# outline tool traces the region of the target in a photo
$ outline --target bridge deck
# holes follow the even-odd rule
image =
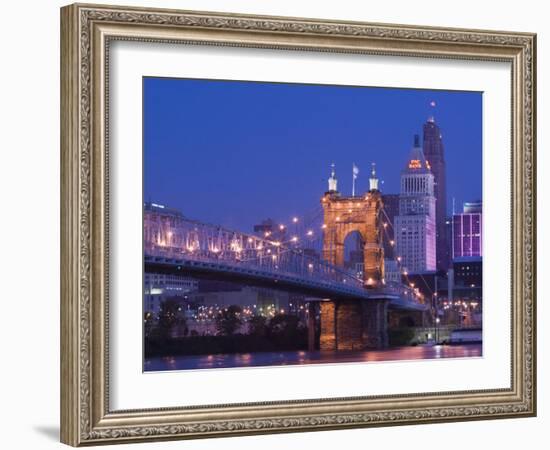
[[[145,256],[145,271],[151,273],[165,273],[192,276],[197,278],[223,280],[277,289],[287,290],[323,300],[324,299],[389,299],[391,308],[417,310],[426,310],[426,305],[413,301],[408,296],[398,294],[395,289],[368,289],[347,280],[343,278],[341,282],[319,279],[314,276],[297,275],[289,272],[263,268],[256,268],[242,263],[224,260],[216,261],[155,256]]]

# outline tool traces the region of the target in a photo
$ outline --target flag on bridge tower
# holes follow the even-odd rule
[[[352,197],[356,196],[355,195],[355,180],[356,180],[359,173],[359,168],[353,162],[352,167],[352,172],[353,176],[352,183]]]

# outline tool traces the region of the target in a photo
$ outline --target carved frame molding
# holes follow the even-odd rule
[[[536,38],[534,34],[318,20],[76,4],[61,9],[61,184],[61,241],[61,323],[61,391],[61,440],[73,446],[134,441],[318,430],[338,428],[527,416],[536,415],[536,341],[535,334],[536,238],[535,133]],[[437,58],[508,61],[512,67],[512,262],[512,385],[510,389],[310,400],[133,411],[110,411],[108,391],[108,183],[108,73],[109,43],[115,39],[310,51],[345,52]]]

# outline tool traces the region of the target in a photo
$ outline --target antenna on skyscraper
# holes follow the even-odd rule
[[[436,105],[436,103],[433,99],[429,104],[431,108],[435,109]],[[428,121],[429,122],[435,122],[434,116],[433,113],[429,116]]]

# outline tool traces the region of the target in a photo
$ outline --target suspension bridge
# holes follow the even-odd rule
[[[385,213],[377,185],[371,186],[371,190],[362,196],[343,197],[335,190],[330,190],[322,197],[320,207],[302,217],[293,217],[288,224],[267,223],[256,227],[256,235],[190,219],[178,212],[153,204],[146,208],[144,220],[144,263],[146,272],[173,274],[198,278],[233,281],[246,285],[259,286],[295,292],[308,298],[310,304],[319,303],[321,336],[320,343],[322,350],[348,350],[387,346],[387,325],[390,311],[417,313],[421,315],[430,308],[419,290],[406,280],[407,272],[401,268],[399,281],[387,281],[384,275],[383,239],[387,239],[388,226],[392,226]],[[354,232],[359,234],[363,259],[361,271],[345,265],[345,239]]]
[[[153,218],[148,218],[149,224],[148,231],[154,228],[156,232],[146,233],[144,258],[145,270],[149,272],[189,275],[199,278],[226,280],[252,285],[288,290],[321,300],[326,299],[366,299],[386,297],[392,299],[392,306],[417,310],[423,309],[424,305],[415,290],[400,283],[384,282],[376,287],[366,288],[364,280],[356,271],[337,266],[321,259],[319,252],[315,250],[314,241],[310,240],[310,246],[302,248],[291,239],[287,243],[276,240],[268,239],[181,217],[176,220],[172,219],[170,224],[158,214]],[[157,223],[152,227],[152,221]]]

